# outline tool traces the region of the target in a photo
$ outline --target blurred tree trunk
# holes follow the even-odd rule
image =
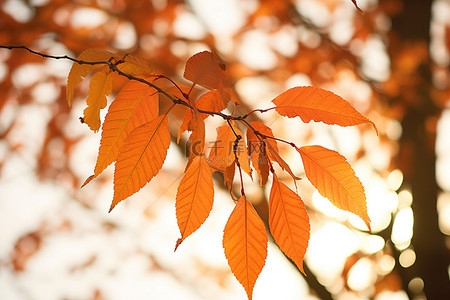
[[[403,134],[400,142],[399,165],[404,174],[404,186],[410,188],[413,197],[414,227],[412,242],[412,246],[416,254],[416,262],[409,270],[402,268],[403,285],[411,298],[417,295],[407,288],[409,281],[416,276],[424,280],[424,292],[427,299],[450,299],[448,271],[449,259],[449,253],[445,243],[445,235],[440,232],[438,224],[437,204],[438,188],[435,171],[436,158],[435,149],[435,123],[439,115],[439,110],[432,98],[431,60],[429,56],[431,9],[432,0],[402,0],[403,7],[401,12],[392,19],[392,23],[394,34],[391,38],[389,51],[391,55],[392,71],[402,90],[398,99],[393,100],[403,107],[404,113],[402,122]],[[415,58],[422,57],[412,69],[406,65],[405,57]],[[423,58],[419,53],[424,53]]]

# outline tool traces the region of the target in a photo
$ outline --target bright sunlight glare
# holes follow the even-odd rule
[[[357,238],[349,228],[341,224],[333,222],[329,222],[312,234],[306,255],[306,259],[310,267],[324,285],[329,285],[333,283],[341,273],[344,266],[345,260],[348,256],[358,250],[358,242]]]
[[[361,258],[350,270],[348,276],[347,282],[350,288],[357,291],[361,291],[366,289],[374,283],[376,278],[375,274],[372,270],[373,268],[373,264],[371,260],[367,258]]]
[[[400,250],[404,249],[409,246],[413,233],[413,224],[414,220],[413,216],[413,212],[411,208],[407,207],[402,209],[396,214],[393,226],[391,238],[397,248]]]
[[[399,257],[399,261],[400,265],[404,268],[408,268],[412,266],[414,263],[416,259],[416,255],[414,251],[410,248],[408,248],[401,252],[400,256]]]

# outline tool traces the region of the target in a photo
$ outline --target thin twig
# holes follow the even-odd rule
[[[28,51],[29,52],[42,57],[44,58],[61,59],[69,60],[81,64],[95,65],[100,64],[108,64],[108,61],[102,61],[90,62],[79,60],[76,59],[66,55],[60,56],[49,55],[35,51],[25,46],[8,46],[0,45],[0,48],[5,49],[13,50],[14,49],[23,49]]]

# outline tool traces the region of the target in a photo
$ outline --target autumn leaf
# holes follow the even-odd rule
[[[137,56],[131,55],[126,55],[123,62],[117,65],[117,68],[121,71],[127,74],[134,75],[139,75],[144,74],[148,76],[149,75],[153,75],[153,73],[152,69],[146,60],[143,59]]]
[[[237,199],[235,199],[232,193],[232,185],[234,180],[235,172],[235,168],[236,164],[234,163],[226,167],[224,174],[223,172],[224,178],[224,185],[227,187],[231,197],[233,200],[237,201]]]
[[[112,73],[104,71],[99,71],[94,74],[91,79],[89,86],[89,90],[88,97],[86,101],[88,106],[84,111],[83,120],[89,127],[92,131],[98,131],[100,127],[101,123],[100,118],[100,110],[106,107],[107,103],[106,96],[110,95],[112,90],[113,80]]]
[[[307,249],[310,236],[310,227],[309,218],[304,204],[300,197],[283,183],[278,180],[277,176],[273,172],[273,182],[269,197],[269,226],[275,241],[283,252],[291,259],[293,260],[301,272],[306,275],[303,268],[303,260]]]
[[[359,180],[356,176],[354,171],[345,158],[337,152],[320,146],[305,146],[297,149],[301,156],[303,163],[306,175],[309,180],[322,196],[328,198],[332,204],[339,208],[353,213],[359,216],[366,224],[369,230],[371,229],[370,224],[370,219],[367,212],[366,199],[364,188]]]
[[[204,94],[195,102],[194,101],[194,106],[199,110],[215,112],[220,112],[226,108],[228,101],[224,101],[220,94],[217,90],[211,90]],[[185,115],[179,129],[177,138],[177,142],[179,142],[182,133],[186,131],[186,130],[190,130],[190,123],[192,119],[193,115],[193,111],[189,110]],[[204,120],[211,114],[200,114]]]
[[[312,120],[318,122],[323,122],[330,125],[335,124],[341,126],[351,126],[366,123],[370,123],[377,130],[374,123],[362,115],[348,102],[339,96],[329,91],[310,86],[294,87],[284,92],[271,101],[276,105],[276,111],[283,116],[291,118],[299,116],[306,124]]]
[[[296,176],[292,171],[288,164],[282,158],[272,144],[268,139],[264,139],[266,146],[267,151],[268,149],[268,155],[271,160],[277,162],[280,167],[285,171],[290,174],[290,175],[294,180],[300,180],[301,178]]]
[[[120,91],[115,100],[111,103],[102,128],[102,136],[101,138],[99,152],[94,171],[94,175],[90,177],[83,185],[83,186],[96,177],[108,166],[117,159],[118,154],[126,139],[132,130],[144,124],[149,122],[157,117],[159,112],[159,107],[158,102],[159,98],[155,89],[141,82],[130,79]],[[144,77],[143,79],[151,80],[148,78]]]
[[[81,64],[74,62],[68,76],[67,83],[66,92],[66,96],[69,106],[71,106],[73,101],[74,91],[74,87],[78,84],[90,73],[95,69],[99,69],[97,68],[103,69],[108,68],[104,65]],[[94,49],[87,49],[80,54],[76,59],[80,61],[93,62],[102,61],[106,62],[111,58],[115,58],[114,54],[107,51],[100,50]]]
[[[222,86],[225,79],[224,66],[217,54],[208,51],[204,51],[195,54],[191,57],[190,57],[186,63],[184,74],[184,78],[196,84],[200,85],[209,89],[217,89]]]
[[[253,130],[254,129],[263,135],[273,137],[273,133],[271,129],[262,123],[260,122],[251,122],[249,123],[252,128],[247,128],[247,148],[249,152],[251,159],[252,164],[258,175],[260,180],[259,183],[262,186],[266,184],[268,178],[269,172],[269,165],[267,152],[265,142],[268,141],[273,147],[276,152],[278,152],[278,146],[276,140],[273,139],[261,140],[257,137]]]
[[[124,143],[124,145],[120,150],[115,167],[114,178],[114,196],[110,211],[120,202],[138,191],[154,177],[157,175],[163,164],[170,144],[170,135],[167,116],[163,115],[133,130],[128,136]]]
[[[183,177],[179,185],[176,197],[176,212],[177,222],[181,233],[181,237],[177,242],[175,249],[176,250],[183,240],[199,228],[207,218],[213,206],[214,191],[211,171],[205,156],[201,155],[202,156],[195,156]]]
[[[214,170],[218,170],[223,173],[227,166],[235,162],[235,156],[233,152],[233,147],[236,137],[229,125],[224,125],[217,128],[217,136],[216,140],[209,153],[208,160],[209,164]],[[237,149],[237,155],[241,168],[251,177],[251,169],[249,163],[248,155],[246,146],[242,138],[239,142]],[[235,125],[233,128],[235,133],[243,137],[242,133]],[[235,122],[230,122],[233,126]]]
[[[238,201],[227,222],[224,230],[223,241],[223,245],[226,257],[231,270],[236,278],[246,290],[249,299],[251,300],[254,285],[261,271],[265,264],[265,260],[267,256],[267,248],[268,240],[266,230],[264,224],[251,204],[243,195]]]
[[[229,101],[229,98],[227,102],[227,100],[222,98],[219,91],[217,90],[211,90],[201,96],[195,103],[196,108],[200,110],[210,111],[215,112],[220,112],[226,108]],[[211,115],[208,114],[203,114],[204,118],[205,118]]]
[[[185,169],[187,169],[191,163],[194,157],[199,156],[205,156],[205,123],[203,118],[199,112],[195,108],[193,113],[194,117],[190,123],[190,129],[192,132],[189,138],[189,159]]]
[[[225,73],[226,66],[216,53],[208,51],[204,51],[193,55],[186,63],[184,74],[184,78],[194,83],[211,90],[216,89],[223,102],[228,103],[233,92],[232,88],[232,83]]]

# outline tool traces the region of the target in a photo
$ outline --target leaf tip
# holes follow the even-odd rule
[[[175,253],[177,249],[183,241],[184,239],[183,238],[179,238],[176,243],[174,250]]]
[[[371,221],[369,217],[366,218],[368,219],[364,219],[364,223],[365,223],[370,233],[372,231],[371,228]]]
[[[109,214],[112,210],[113,210],[117,203],[114,201],[113,201],[108,211]]]
[[[370,122],[374,129],[377,135],[378,136],[379,136],[379,132],[377,127],[373,121],[370,121]]]
[[[82,188],[92,181],[96,176],[94,175],[90,175],[92,176],[89,176],[81,186],[80,188]]]

